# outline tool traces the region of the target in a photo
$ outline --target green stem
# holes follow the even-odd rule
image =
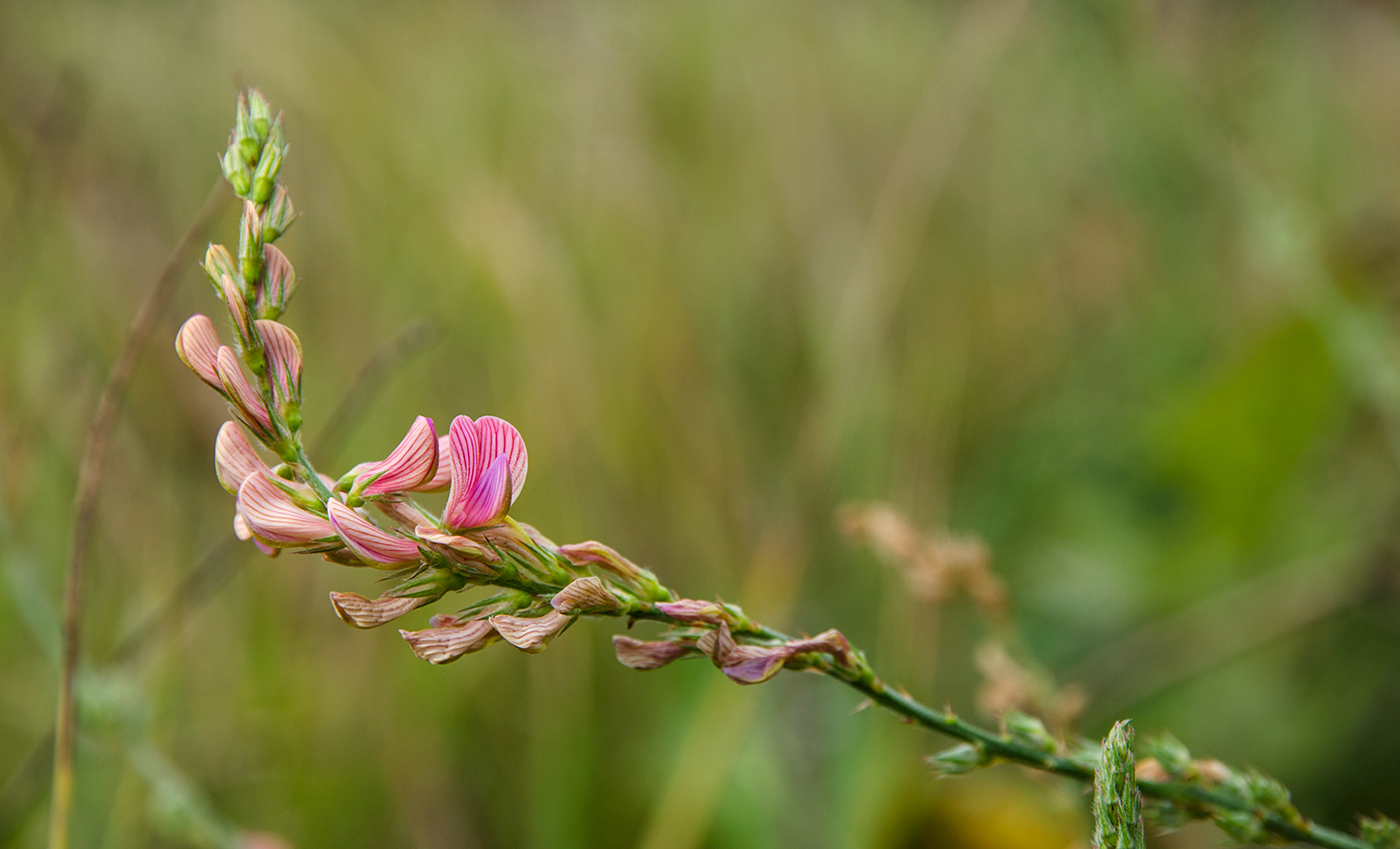
[[[308,458],[299,438],[293,437],[293,444],[295,460],[301,471],[302,476],[324,504],[329,502],[333,496],[319,476]]]

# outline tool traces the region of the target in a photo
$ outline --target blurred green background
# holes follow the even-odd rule
[[[693,597],[722,596],[794,630],[841,629],[917,696],[974,716],[983,621],[965,600],[934,607],[911,596],[898,574],[838,533],[834,513],[847,500],[890,500],[923,528],[978,536],[989,544],[1029,651],[1088,696],[1077,727],[1092,738],[1126,715],[1144,732],[1169,727],[1196,752],[1274,773],[1322,822],[1345,827],[1355,812],[1400,814],[1400,536],[1400,20],[1381,2],[734,0],[548,3],[78,2],[0,4],[0,782],[0,847],[43,845],[61,591],[81,439],[131,313],[214,183],[238,85],[258,85],[283,112],[292,149],[283,175],[303,216],[281,244],[305,282],[287,320],[304,340],[307,433],[316,434],[373,353],[417,318],[437,329],[427,348],[388,375],[322,470],[384,456],[416,415],[504,415],[526,436],[533,472],[514,513],[561,542],[603,539]],[[77,846],[201,846],[201,818],[279,834],[298,847],[1059,847],[1088,845],[1082,789],[1003,767],[966,779],[934,781],[919,760],[944,742],[857,703],[842,687],[802,674],[741,690],[700,662],[637,674],[614,662],[608,622],[582,624],[535,658],[501,645],[442,669],[418,661],[392,630],[355,632],[334,618],[327,591],[375,592],[374,577],[307,557],[215,556],[208,591],[179,608],[178,624],[125,664],[104,663],[228,532],[233,502],[214,481],[211,454],[223,404],[180,365],[169,343],[182,319],[217,307],[189,256],[177,300],[138,370],[110,458],[88,588],[84,735],[79,747]],[[1194,826],[1161,845],[1214,847],[1220,834]],[[206,238],[236,240],[231,197]]]

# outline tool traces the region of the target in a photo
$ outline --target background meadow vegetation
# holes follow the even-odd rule
[[[917,697],[974,715],[985,623],[968,601],[920,602],[886,563],[840,535],[835,511],[847,501],[889,500],[923,529],[977,536],[989,545],[1029,654],[1087,696],[1077,728],[1095,738],[1125,715],[1143,732],[1169,727],[1196,752],[1270,771],[1321,821],[1344,827],[1355,812],[1400,812],[1400,337],[1400,20],[1381,2],[770,0],[402,3],[58,1],[0,6],[0,847],[43,846],[61,591],[82,435],[132,312],[215,181],[238,85],[258,85],[283,112],[292,149],[283,175],[303,216],[281,243],[304,282],[288,318],[307,348],[305,422],[313,440],[375,352],[397,337],[411,348],[315,461],[332,472],[387,453],[416,415],[501,414],[524,433],[533,469],[515,513],[561,542],[603,539],[693,597],[720,596],[797,631],[839,627]],[[535,658],[501,645],[442,669],[418,661],[392,630],[354,632],[332,615],[328,590],[374,591],[374,576],[308,558],[225,547],[233,502],[213,479],[212,439],[226,411],[176,359],[170,341],[185,316],[217,307],[190,256],[176,302],[137,372],[108,465],[89,586],[76,845],[98,847],[207,845],[212,821],[278,833],[298,847],[929,847],[1045,849],[1087,845],[1082,789],[1007,768],[936,782],[919,759],[944,744],[810,675],[739,689],[701,662],[636,674],[612,659],[610,623],[582,623]],[[107,659],[160,609],[176,614],[122,663]],[[1203,825],[1160,840],[1179,849],[1219,845],[1220,834]],[[237,211],[228,195],[205,239],[234,242]]]

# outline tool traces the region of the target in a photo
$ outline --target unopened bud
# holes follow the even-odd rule
[[[253,130],[256,135],[260,146],[268,139],[272,118],[270,104],[257,88],[251,88],[246,91],[247,100],[248,118]]]
[[[238,255],[240,274],[245,285],[250,288],[255,288],[260,278],[263,259],[261,236],[262,230],[257,210],[252,201],[245,201],[243,214],[240,224],[240,233]]]
[[[274,144],[267,144],[263,149],[262,154],[253,175],[249,199],[258,204],[265,204],[272,196],[280,170],[285,149],[280,145]]]
[[[989,759],[982,748],[965,742],[925,758],[925,763],[942,777],[966,774],[988,765]]]
[[[202,267],[217,291],[222,294],[221,282],[223,277],[228,276],[237,283],[241,283],[241,276],[238,268],[228,250],[224,246],[211,243],[207,248]]]
[[[296,289],[297,281],[292,265],[283,253],[273,245],[268,244],[263,247],[264,255],[260,281],[257,287],[257,312],[260,318],[275,319],[283,313]]]
[[[236,148],[239,158],[250,166],[257,162],[265,134],[259,134],[253,122],[248,96],[241,93],[238,97],[235,125],[230,147]]]
[[[1093,845],[1096,849],[1145,849],[1145,836],[1141,813],[1141,797],[1137,788],[1134,756],[1131,747],[1133,735],[1130,721],[1124,720],[1115,724],[1104,741],[1100,764],[1095,773],[1093,810],[1095,825]]]
[[[264,242],[269,243],[273,242],[282,236],[298,216],[285,186],[279,183],[275,188],[262,219]]]
[[[1007,734],[1014,741],[1042,753],[1049,754],[1054,753],[1058,748],[1056,742],[1039,719],[1019,711],[1009,710],[1002,717]]]
[[[242,158],[237,145],[231,144],[220,161],[221,169],[226,179],[238,196],[243,197],[249,193],[252,183],[252,170]]]

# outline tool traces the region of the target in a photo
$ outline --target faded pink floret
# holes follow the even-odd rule
[[[259,471],[248,476],[239,489],[237,508],[252,534],[265,544],[276,547],[292,547],[314,544],[334,538],[336,534],[328,520],[299,506],[283,488],[284,484],[266,472]]]
[[[218,391],[223,392],[223,387],[216,370],[217,351],[221,346],[215,326],[211,319],[201,314],[195,314],[184,323],[177,334],[175,345],[178,354],[184,363],[203,381]]]
[[[231,421],[225,423],[220,429],[216,438],[215,451],[216,475],[221,485],[232,494],[237,495],[241,484],[251,473],[269,471],[267,467],[236,423]]]
[[[384,460],[364,465],[355,476],[356,482],[352,489],[366,497],[420,489],[433,480],[441,464],[438,440],[432,419],[418,415],[401,443]]]
[[[420,557],[419,549],[414,542],[385,532],[343,503],[333,499],[327,503],[329,521],[334,530],[349,549],[362,560],[372,565],[396,567],[403,564],[418,561]]]
[[[457,416],[449,428],[451,476],[451,489],[443,517],[444,526],[453,530],[481,527],[497,522],[505,516],[522,488],[528,468],[528,459],[524,442],[517,430],[502,419],[486,415],[475,421],[465,416]]]

